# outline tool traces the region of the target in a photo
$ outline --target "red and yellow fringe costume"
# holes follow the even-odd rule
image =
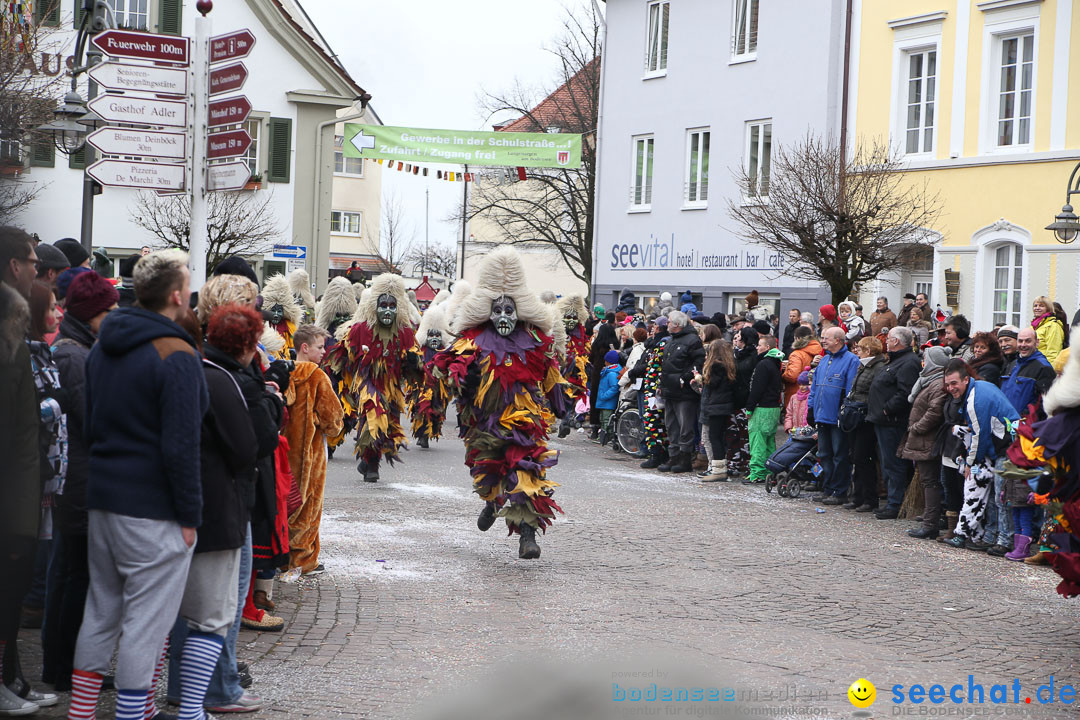
[[[588,373],[587,369],[590,353],[591,344],[586,334],[584,326],[579,323],[572,331],[567,334],[567,347],[566,358],[562,373],[568,385],[567,390],[568,398],[574,403],[588,394]]]
[[[440,439],[449,399],[449,394],[444,384],[426,373],[421,380],[411,383],[407,395],[413,438],[425,437],[429,439]],[[426,346],[421,350],[425,365],[434,358],[437,352]]]
[[[494,502],[512,535],[522,523],[544,530],[562,509],[553,501],[554,488],[559,484],[547,479],[546,471],[557,463],[557,452],[546,448],[549,430],[556,419],[551,409],[560,414],[566,409],[566,385],[554,356],[553,339],[530,326],[519,325],[507,339],[499,337],[489,323],[465,331],[453,345],[437,354],[427,367],[437,379],[444,379],[451,393],[458,395],[461,433],[467,448],[466,463],[473,478],[474,491],[486,502]],[[480,385],[471,397],[463,386],[469,367],[479,365]]]
[[[324,363],[339,378],[338,389],[345,414],[355,413],[358,427],[354,454],[370,465],[376,465],[383,457],[389,462],[399,461],[398,450],[406,441],[399,419],[405,402],[402,386],[406,374],[419,375],[420,360],[414,349],[415,340],[413,328],[401,327],[396,332],[380,328],[374,331],[367,323],[357,322],[352,328],[347,339],[332,348]]]

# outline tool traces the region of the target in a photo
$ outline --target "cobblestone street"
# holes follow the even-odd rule
[[[377,486],[361,483],[347,455],[331,462],[322,539],[326,574],[277,589],[278,612],[288,621],[284,634],[241,632],[240,658],[251,662],[255,691],[269,706],[250,718],[623,717],[632,708],[612,702],[613,685],[643,687],[652,684],[735,688],[751,710],[764,717],[851,717],[846,687],[862,676],[877,685],[876,717],[892,716],[889,687],[898,684],[967,684],[969,673],[986,688],[1018,678],[1029,695],[1053,675],[1057,684],[1075,683],[1080,655],[1080,606],[1057,595],[1054,572],[905,537],[909,524],[831,509],[822,515],[808,499],[784,500],[761,489],[654,474],[576,434],[554,446],[564,451],[553,476],[563,484],[556,497],[567,513],[541,541],[544,556],[535,562],[518,561],[516,539],[507,538],[501,522],[485,535],[474,527],[480,504],[471,493],[456,437],[405,454],[405,464],[385,471]],[[1062,717],[1067,708],[1007,707],[1013,716]],[[698,715],[717,717],[724,703],[704,703]],[[908,705],[913,711],[959,709]]]

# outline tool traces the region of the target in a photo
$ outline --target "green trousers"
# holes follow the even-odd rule
[[[765,462],[775,450],[775,433],[780,417],[780,408],[758,407],[751,413],[748,425],[749,443],[751,459],[748,479],[763,481],[768,473]]]

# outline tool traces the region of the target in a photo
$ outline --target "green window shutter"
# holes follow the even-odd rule
[[[75,0],[74,22],[73,23],[75,29],[77,30],[80,28],[85,11],[83,5],[84,0]]]
[[[32,143],[30,157],[30,167],[55,167],[55,155],[56,149],[50,138],[37,138]]]
[[[182,12],[183,4],[182,0],[160,0],[159,11],[158,31],[163,34],[180,35],[182,30]]]
[[[35,20],[39,25],[55,27],[59,25],[60,15],[60,0],[36,0],[34,7],[34,14]]]
[[[267,182],[287,183],[290,181],[291,153],[291,137],[292,119],[270,117],[268,125],[268,160],[266,174]]]
[[[70,169],[85,169],[87,166],[87,146],[85,145],[76,152],[69,155],[68,164]]]

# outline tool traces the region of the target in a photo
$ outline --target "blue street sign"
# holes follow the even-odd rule
[[[306,246],[280,245],[273,245],[273,257],[278,258],[306,259]]]

